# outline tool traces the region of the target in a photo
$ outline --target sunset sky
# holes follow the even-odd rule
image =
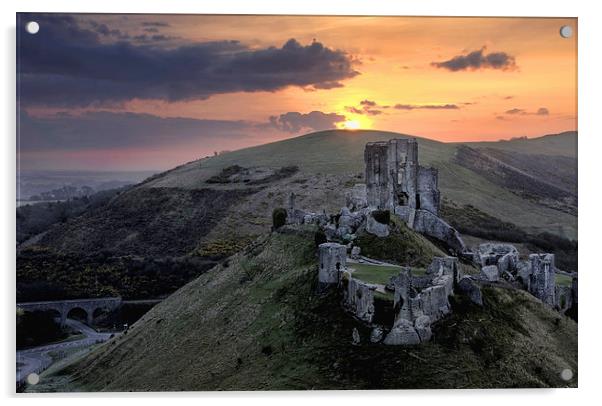
[[[577,129],[577,19],[386,17],[106,15],[19,14],[17,27],[19,161],[22,169],[50,169],[131,170],[164,169],[223,150],[231,150],[297,136],[314,131],[332,128],[388,130],[445,141],[497,140],[520,136],[535,136]],[[41,30],[33,36],[24,31],[27,21],[38,21]],[[560,37],[559,28],[569,24],[575,33],[570,39]]]

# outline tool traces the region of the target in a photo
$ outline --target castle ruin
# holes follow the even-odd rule
[[[522,260],[515,246],[505,243],[483,243],[472,251],[467,249],[459,233],[439,216],[440,200],[437,169],[419,166],[418,144],[414,138],[367,143],[364,150],[365,170],[365,184],[357,184],[347,191],[346,204],[335,216],[296,208],[296,196],[291,192],[286,210],[288,225],[317,225],[328,242],[319,244],[318,291],[323,293],[331,289],[341,290],[343,308],[371,329],[370,342],[391,345],[411,345],[429,341],[432,335],[431,326],[452,311],[449,299],[455,290],[477,305],[483,306],[482,286],[508,284],[524,289],[548,305],[564,313],[577,305],[577,275],[565,273],[555,268],[553,254],[531,254],[528,261]],[[454,256],[435,257],[424,272],[401,266],[400,271],[385,284],[368,283],[356,276],[357,263],[366,262],[375,266],[392,266],[378,260],[360,255],[361,249],[355,243],[359,233],[365,232],[380,238],[387,238],[396,226],[391,217],[404,222],[410,229],[443,242]],[[462,275],[458,257],[471,262],[481,272]],[[554,280],[558,272],[572,278],[572,285],[558,286]],[[353,344],[358,345],[361,341],[360,332],[353,330]]]
[[[419,166],[418,144],[415,138],[406,139],[392,139],[388,141],[366,143],[364,152],[366,191],[366,204],[370,210],[387,210],[396,215],[410,227],[416,231],[445,242],[449,247],[459,255],[466,253],[466,247],[458,232],[445,221],[439,217],[440,195],[438,187],[438,171],[434,168]],[[384,236],[388,234],[380,230],[377,235]]]
[[[418,144],[415,138],[408,139],[392,139],[388,141],[367,143],[365,148],[364,155],[367,202],[368,206],[382,210],[388,210],[392,212],[411,210],[426,210],[437,216],[439,211],[440,195],[438,188],[438,171],[434,168],[421,167],[418,162]]]

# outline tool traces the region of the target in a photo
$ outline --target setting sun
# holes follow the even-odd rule
[[[347,129],[360,129],[361,126],[359,121],[355,120],[348,120],[343,123],[342,128]]]

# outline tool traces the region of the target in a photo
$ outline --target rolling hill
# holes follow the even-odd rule
[[[466,146],[476,149],[485,148],[506,153],[507,165],[519,173],[524,173],[526,169],[508,159],[514,153],[526,154],[528,160],[539,162],[543,165],[549,163],[550,170],[545,173],[533,173],[534,177],[545,183],[557,184],[554,174],[561,171],[576,182],[577,132],[568,132],[531,139],[480,143],[443,143],[418,137],[420,162],[424,165],[433,166],[439,169],[439,184],[442,196],[460,205],[471,205],[484,212],[520,226],[531,232],[551,232],[572,239],[577,238],[576,217],[516,194],[510,189],[466,167],[455,159],[458,146]],[[315,133],[278,142],[240,150],[189,163],[166,173],[145,184],[146,187],[167,187],[200,188],[207,179],[226,167],[233,165],[279,167],[289,165],[297,165],[303,175],[327,174],[350,179],[364,172],[363,151],[365,144],[372,141],[382,141],[397,137],[408,137],[408,135],[389,132],[362,130],[332,130]],[[340,207],[344,202],[344,195],[336,201]],[[573,191],[576,196],[576,183]],[[504,157],[497,157],[502,162]]]
[[[483,288],[484,307],[473,305],[461,296],[453,296],[453,314],[436,325],[433,342],[407,347],[369,344],[370,330],[340,309],[340,294],[317,295],[317,261],[312,230],[287,230],[262,236],[245,250],[183,287],[146,314],[124,334],[104,343],[87,357],[54,374],[43,374],[40,383],[29,391],[132,391],[370,389],[555,387],[576,386],[577,378],[568,383],[560,379],[559,372],[566,368],[577,370],[577,326],[574,321],[555,312],[524,291],[498,287]],[[437,248],[417,235],[408,251],[436,252]],[[352,330],[359,329],[362,345],[352,345]]]

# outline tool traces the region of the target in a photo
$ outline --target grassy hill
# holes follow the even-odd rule
[[[518,225],[533,233],[549,232],[573,239],[577,237],[576,216],[524,197],[458,162],[455,158],[458,146],[462,145],[474,148],[486,148],[509,152],[518,152],[544,165],[549,161],[549,167],[562,171],[565,177],[557,181],[553,176],[553,171],[532,173],[545,183],[553,184],[565,182],[566,178],[576,179],[576,132],[567,132],[533,139],[479,143],[443,143],[419,137],[419,160],[422,165],[433,166],[439,169],[439,185],[443,196],[460,205],[471,205],[488,214]],[[382,141],[398,137],[409,137],[398,133],[368,130],[329,130],[310,134],[286,140],[231,152],[189,163],[173,170],[147,183],[146,187],[172,187],[195,188],[203,187],[205,181],[226,167],[234,165],[279,167],[289,165],[296,165],[304,175],[327,174],[334,177],[344,177],[350,183],[356,175],[362,175],[364,170],[363,151],[366,143],[372,141]],[[526,168],[511,160],[507,153],[508,166],[518,173],[524,173]],[[337,202],[338,207],[345,203],[343,190]]]
[[[243,252],[186,285],[150,311],[125,334],[102,345],[82,360],[57,373],[43,374],[41,382],[28,390],[105,391],[254,390],[349,389],[553,387],[577,386],[577,376],[569,383],[561,381],[558,373],[567,367],[577,372],[577,328],[574,322],[548,308],[526,292],[497,287],[484,289],[484,308],[477,307],[458,297],[452,298],[453,314],[436,325],[433,342],[413,347],[394,347],[367,343],[369,331],[341,310],[339,294],[316,296],[317,266],[312,230],[301,232],[273,233],[260,238]],[[410,250],[435,253],[436,248],[417,235]],[[364,345],[352,346],[352,329],[359,328]]]

